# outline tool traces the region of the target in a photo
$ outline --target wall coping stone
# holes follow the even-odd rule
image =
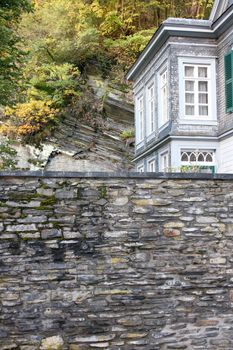
[[[138,179],[162,179],[171,180],[175,179],[188,180],[233,180],[233,174],[217,174],[195,173],[147,173],[125,172],[80,172],[46,171],[0,171],[0,178],[8,177],[15,178],[29,177],[33,178],[78,178],[109,179],[119,178]]]

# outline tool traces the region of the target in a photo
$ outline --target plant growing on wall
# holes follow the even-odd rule
[[[16,169],[17,165],[17,151],[12,147],[12,143],[8,140],[7,140],[0,142],[0,170],[12,170]]]

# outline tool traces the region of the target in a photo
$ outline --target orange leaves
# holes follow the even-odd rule
[[[0,133],[8,136],[12,136],[22,138],[22,140],[27,142],[30,141],[32,136],[39,142],[45,137],[49,136],[54,129],[58,122],[59,117],[59,110],[53,107],[53,101],[42,101],[32,100],[26,103],[19,103],[13,108],[6,107],[5,112],[5,120],[6,124],[0,126]]]

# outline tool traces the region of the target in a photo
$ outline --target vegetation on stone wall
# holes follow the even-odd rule
[[[50,136],[59,120],[68,113],[76,113],[77,117],[92,126],[101,125],[100,119],[103,114],[100,106],[87,84],[87,75],[94,70],[109,80],[120,83],[125,83],[122,78],[127,70],[141,52],[156,29],[168,16],[196,18],[206,18],[209,13],[214,0],[194,0],[190,1],[170,0],[68,0],[34,0],[32,12],[27,0],[13,0],[8,7],[8,1],[2,1],[0,5],[0,31],[2,39],[0,45],[0,105],[13,104],[13,109],[7,108],[0,131],[11,137],[20,137],[23,141],[37,144]]]

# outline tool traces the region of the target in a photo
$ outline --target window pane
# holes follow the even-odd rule
[[[199,103],[202,104],[208,104],[208,94],[199,94]]]
[[[154,88],[153,85],[150,89],[149,87],[149,98],[152,99],[154,98]]]
[[[181,159],[181,161],[186,162],[190,161],[189,160],[188,154],[187,153],[183,153]]]
[[[150,163],[149,161],[149,171],[151,172],[155,172],[155,161],[151,161]]]
[[[194,91],[194,81],[185,81],[185,91]]]
[[[198,162],[204,162],[204,156],[201,152],[198,157]]]
[[[188,115],[193,116],[194,114],[194,106],[186,105],[185,110],[186,111],[186,115]]]
[[[199,106],[199,115],[202,116],[208,116],[208,106]]]
[[[194,94],[190,93],[186,93],[185,96],[185,102],[189,104],[194,104]]]
[[[207,154],[206,159],[207,162],[213,162],[213,158],[211,154]]]
[[[208,76],[208,68],[206,67],[198,67],[198,77],[205,78],[209,77]]]
[[[192,162],[196,162],[197,158],[196,160],[196,153],[192,152],[194,153],[191,153],[190,158],[191,163]]]
[[[185,66],[185,77],[194,77],[194,67],[192,66]]]
[[[165,85],[167,82],[167,71],[165,71],[162,75],[162,85]]]
[[[198,82],[198,90],[202,92],[208,92],[208,82],[203,81],[199,81],[201,82]]]

